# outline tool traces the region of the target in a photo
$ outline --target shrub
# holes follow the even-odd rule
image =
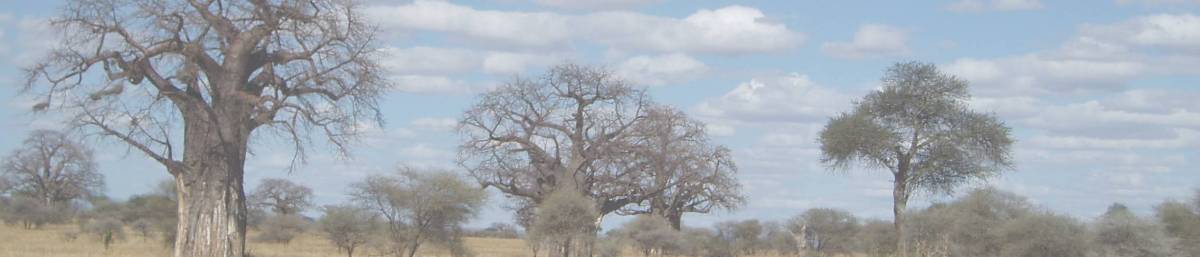
[[[859,241],[858,243],[860,251],[871,257],[875,257],[892,256],[896,251],[896,244],[897,236],[894,229],[894,225],[891,221],[875,220],[869,220],[863,224],[856,237]]]
[[[265,220],[260,227],[260,233],[255,238],[256,241],[274,243],[289,243],[296,236],[304,232],[308,225],[309,221],[303,217],[296,215],[275,215]]]
[[[1096,257],[1165,257],[1171,255],[1171,244],[1161,228],[1157,224],[1142,219],[1136,216],[1123,205],[1115,203],[1095,224],[1093,243],[1093,249]]]
[[[1002,257],[1050,257],[1073,256],[1086,256],[1088,247],[1086,237],[1086,231],[1083,225],[1071,218],[1050,213],[1037,213],[1015,219],[1000,229],[1002,248],[1000,252]]]
[[[84,226],[84,231],[89,234],[97,237],[97,240],[101,242],[105,247],[106,250],[110,248],[111,244],[124,238],[124,232],[122,224],[118,219],[110,217],[101,217],[87,222]]]
[[[532,229],[527,235],[529,243],[549,246],[551,256],[569,256],[576,247],[589,245],[591,241],[595,239],[596,228],[594,222],[598,216],[596,208],[589,199],[571,190],[558,190],[549,195],[537,208]]]

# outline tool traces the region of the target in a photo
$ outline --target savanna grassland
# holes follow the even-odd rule
[[[39,229],[25,229],[18,226],[0,225],[0,257],[132,257],[153,257],[170,256],[170,251],[158,237],[144,238],[127,230],[125,238],[116,242],[107,250],[94,235],[78,234],[76,239],[68,241],[66,234],[78,231],[77,225],[61,225],[48,225]],[[345,256],[345,253],[340,253],[326,240],[312,233],[305,233],[287,244],[249,242],[248,252],[254,257],[308,257]],[[466,238],[466,244],[480,257],[519,257],[532,255],[520,239],[481,238]],[[418,256],[449,256],[449,254],[435,247],[423,247]],[[354,256],[379,256],[366,250]],[[251,231],[251,238],[256,233]]]

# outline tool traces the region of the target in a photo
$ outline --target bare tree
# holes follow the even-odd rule
[[[478,213],[486,200],[486,195],[483,190],[464,181],[456,175],[447,171],[420,171],[410,168],[402,168],[397,176],[372,176],[361,182],[353,185],[352,197],[358,202],[382,217],[392,247],[395,255],[412,257],[423,244],[428,243],[448,248],[454,256],[465,255],[467,250],[464,246],[461,237],[463,233],[461,226]]]
[[[642,188],[649,174],[629,167],[635,125],[645,119],[651,103],[644,91],[633,87],[606,70],[567,63],[553,67],[542,77],[535,79],[517,78],[482,96],[480,100],[465,113],[458,128],[465,139],[460,149],[460,164],[485,187],[493,187],[510,196],[526,199],[525,204],[539,205],[551,191],[569,187],[592,200],[600,214],[596,220],[629,204],[641,202],[656,194]]]
[[[894,225],[901,242],[905,235],[903,230],[904,214],[908,200],[914,191],[949,193],[959,185],[977,179],[988,178],[1012,166],[1010,128],[993,115],[971,111],[966,105],[969,95],[967,82],[952,76],[943,74],[932,64],[911,62],[897,64],[888,69],[883,79],[883,88],[867,95],[856,105],[855,109],[832,118],[819,135],[822,153],[822,162],[836,169],[846,169],[852,164],[859,164],[865,167],[889,169],[893,178]]]
[[[71,125],[124,143],[162,164],[178,183],[180,222],[174,257],[244,256],[245,245],[244,165],[253,133],[280,135],[296,149],[293,164],[304,160],[303,150],[311,141],[312,134],[319,134],[341,152],[359,131],[355,128],[368,121],[379,121],[377,101],[387,85],[376,59],[375,28],[367,24],[355,1],[331,0],[233,1],[221,0],[123,0],[95,1],[69,0],[53,23],[63,38],[44,60],[26,69],[27,83],[24,92],[40,98],[33,110],[59,110],[71,117]]]
[[[254,191],[249,197],[251,204],[257,205],[269,209],[277,215],[294,215],[312,206],[312,201],[313,193],[311,188],[284,179],[268,178],[261,181]]]
[[[93,157],[92,150],[78,141],[73,140],[61,132],[49,130],[36,130],[31,133],[20,148],[15,150],[3,160],[3,176],[10,185],[14,194],[27,196],[39,200],[48,205],[91,196],[104,188],[103,175],[98,172]]]
[[[1172,251],[1173,242],[1168,238],[1162,227],[1151,221],[1138,217],[1123,204],[1114,203],[1103,216],[1099,218],[1094,225],[1091,250],[1094,256],[1103,257],[1116,257],[1120,256],[1139,257],[1162,257],[1173,256]]]
[[[355,250],[369,241],[377,223],[377,216],[365,209],[357,206],[345,205],[331,205],[323,208],[324,214],[318,221],[318,225],[319,231],[341,251],[345,251],[348,257],[352,257]]]
[[[717,209],[732,210],[744,204],[745,199],[741,192],[741,186],[736,177],[737,168],[732,159],[730,150],[722,146],[715,145],[710,141],[704,124],[688,117],[683,112],[670,107],[660,106],[649,109],[647,118],[635,126],[634,133],[638,134],[632,148],[635,165],[629,165],[627,169],[641,169],[650,176],[639,189],[646,194],[654,195],[646,201],[635,205],[628,205],[617,212],[624,215],[639,214],[652,214],[666,218],[675,230],[681,230],[681,218],[684,213],[708,213]]]

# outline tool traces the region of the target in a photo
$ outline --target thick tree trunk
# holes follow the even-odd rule
[[[244,167],[249,132],[232,109],[219,107],[214,116],[200,111],[185,114],[185,134],[182,170],[174,171],[178,196],[178,221],[174,257],[241,257],[245,256],[246,218],[247,212],[243,187]]]
[[[673,229],[677,231],[681,231],[681,223],[682,213],[678,212],[669,212],[665,214],[665,215],[667,219],[670,223]]]

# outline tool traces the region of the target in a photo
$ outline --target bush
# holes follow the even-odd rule
[[[863,224],[856,237],[859,241],[858,243],[860,251],[871,257],[877,257],[892,256],[896,251],[896,244],[897,236],[892,222],[880,220],[869,220]]]
[[[104,245],[106,250],[110,248],[111,244],[124,238],[124,230],[122,224],[118,219],[110,217],[103,217],[87,222],[83,227],[85,232],[91,235],[96,236],[98,241],[99,241]]]
[[[1093,243],[1093,249],[1096,257],[1166,257],[1171,255],[1171,246],[1168,238],[1157,224],[1142,219],[1136,216],[1123,205],[1115,203],[1095,224]]]
[[[804,242],[802,246],[808,250],[815,252],[817,256],[822,256],[827,253],[840,254],[850,253],[854,249],[855,237],[859,229],[858,219],[847,211],[832,209],[811,209],[793,218],[790,222],[789,227],[795,235],[803,235]]]
[[[0,217],[6,224],[15,225],[20,225],[27,229],[36,229],[41,227],[46,224],[56,224],[63,223],[71,219],[76,213],[75,208],[68,203],[54,203],[50,204],[36,199],[22,196],[18,196],[9,199],[3,208],[0,208]]]
[[[589,245],[595,238],[596,229],[594,222],[598,216],[596,208],[589,199],[571,190],[559,190],[550,194],[537,208],[532,229],[527,235],[529,244],[540,244],[549,246],[551,256],[569,256],[576,247]]]
[[[1159,205],[1155,208],[1157,220],[1163,225],[1166,232],[1171,238],[1177,241],[1174,251],[1179,255],[1184,256],[1200,256],[1200,216],[1195,212],[1193,207],[1183,203],[1174,201],[1168,201]]]
[[[670,223],[665,218],[654,215],[642,215],[625,224],[619,229],[618,234],[632,243],[633,247],[639,251],[645,256],[652,256],[675,255],[683,250],[682,236],[680,232],[673,229]]]
[[[1086,231],[1083,225],[1071,218],[1050,213],[1036,213],[1013,220],[1000,229],[1002,248],[999,256],[1008,257],[1050,257],[1073,256],[1086,256],[1088,251],[1086,236]]]
[[[289,243],[296,236],[304,232],[307,227],[309,222],[306,218],[296,215],[275,215],[265,220],[260,227],[260,234],[255,237],[255,241],[273,243]]]

